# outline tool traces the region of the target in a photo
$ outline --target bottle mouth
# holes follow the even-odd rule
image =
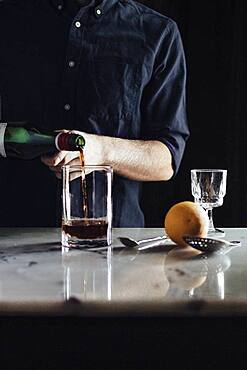
[[[85,145],[85,141],[83,137],[79,135],[80,136],[76,135],[77,136],[76,143],[77,148],[82,149]]]

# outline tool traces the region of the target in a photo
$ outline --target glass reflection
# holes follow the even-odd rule
[[[231,265],[231,260],[227,255],[211,254],[206,254],[198,251],[190,247],[184,248],[176,247],[167,254],[164,267],[166,276],[170,284],[170,295],[174,298],[180,298],[184,296],[184,293],[188,298],[199,299],[204,299],[208,298],[222,300],[225,298],[225,279],[224,274],[226,270],[228,270]]]
[[[101,299],[110,301],[112,298],[112,248],[108,247],[104,253],[96,252],[91,252],[88,250],[81,251],[71,250],[63,250],[62,257],[62,263],[64,271],[63,298],[66,301],[73,297],[82,300],[90,300]]]

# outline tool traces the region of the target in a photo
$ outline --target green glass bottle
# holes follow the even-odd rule
[[[51,154],[61,150],[72,151],[77,151],[83,149],[85,142],[84,137],[81,135],[69,132],[49,132],[36,128],[24,123],[0,123],[0,157],[24,159],[33,159],[45,154]]]

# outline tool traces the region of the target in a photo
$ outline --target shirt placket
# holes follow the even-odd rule
[[[83,44],[83,40],[85,29],[85,13],[83,9],[81,9],[76,16],[73,21],[71,25],[69,33],[67,51],[64,71],[62,89],[62,117],[64,128],[72,129],[75,127],[76,107],[76,91],[78,82],[80,62],[82,54]]]
[[[102,18],[103,10],[101,6],[95,6],[95,2],[93,0],[92,3],[88,6],[81,8],[72,22],[69,33],[66,60],[63,77],[62,100],[62,119],[64,127],[69,129],[78,128],[78,122],[76,122],[77,116],[77,109],[76,105],[77,99],[77,87],[80,82],[80,73],[83,73],[83,50],[85,49],[86,35],[86,31]],[[83,104],[83,100],[80,96],[80,104]]]

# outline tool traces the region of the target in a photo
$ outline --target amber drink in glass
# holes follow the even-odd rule
[[[111,244],[112,235],[112,168],[109,166],[73,166],[67,165],[62,168],[63,194],[62,193],[63,203],[62,228],[62,246],[70,248],[77,246],[84,247],[106,246]]]

